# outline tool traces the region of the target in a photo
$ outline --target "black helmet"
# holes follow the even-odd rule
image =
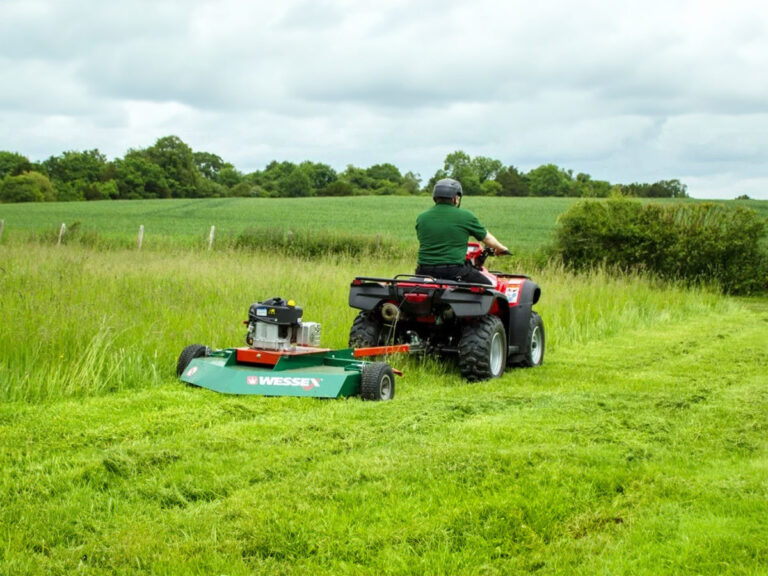
[[[452,199],[457,196],[461,199],[463,193],[461,184],[457,180],[450,178],[445,178],[438,181],[435,185],[433,191],[433,199],[443,198]]]

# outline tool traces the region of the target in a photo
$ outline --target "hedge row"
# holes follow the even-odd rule
[[[629,271],[644,271],[665,279],[681,280],[690,283],[717,283],[725,293],[743,294],[768,290],[768,253],[766,238],[766,220],[753,210],[710,203],[645,204],[624,198],[613,198],[606,201],[584,201],[573,206],[559,218],[556,234],[555,249],[566,265],[577,270],[602,265]]]

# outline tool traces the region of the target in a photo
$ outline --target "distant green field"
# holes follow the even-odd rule
[[[76,223],[81,231],[91,232],[107,238],[122,238],[133,243],[142,224],[145,230],[145,245],[147,249],[178,241],[207,243],[211,226],[215,226],[216,244],[220,246],[249,228],[290,230],[296,233],[331,232],[362,237],[381,236],[405,245],[415,243],[414,223],[418,213],[431,205],[430,197],[386,197],[365,196],[338,198],[266,199],[247,199],[243,198],[121,201],[0,205],[0,220],[5,220],[4,238],[17,238],[29,233],[46,233],[54,237],[63,222],[69,227]],[[559,198],[506,198],[470,197],[464,199],[463,207],[474,212],[488,229],[516,253],[530,254],[538,250],[553,238],[558,216],[579,199]],[[729,205],[750,207],[768,218],[768,201],[727,201]]]
[[[67,203],[0,205],[0,218],[6,221],[5,235],[13,235],[18,232],[56,232],[63,222],[70,226],[78,221],[81,229],[109,236],[136,237],[139,226],[144,225],[146,244],[150,248],[154,237],[207,239],[211,226],[216,226],[216,238],[234,236],[249,228],[278,228],[296,232],[315,231],[335,231],[346,234],[381,235],[407,243],[415,242],[414,224],[417,214],[431,205],[430,197],[367,197],[342,198],[272,199],[209,199],[114,201]],[[558,216],[573,203],[573,199],[491,198],[467,198],[462,206],[474,212],[493,233],[515,251],[529,253],[551,239]]]

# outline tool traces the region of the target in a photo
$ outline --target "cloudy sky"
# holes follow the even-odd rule
[[[67,150],[98,149],[111,158],[151,145],[161,136],[177,134],[195,150],[214,152],[244,172],[263,169],[270,160],[326,162],[337,169],[387,162],[428,179],[454,150],[495,158],[526,171],[547,162],[616,183],[680,178],[697,198],[768,197],[768,2],[757,0],[628,1],[528,0],[219,0],[0,0],[0,147],[39,161]]]

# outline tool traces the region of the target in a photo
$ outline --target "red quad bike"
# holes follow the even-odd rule
[[[541,288],[528,277],[523,275],[488,271],[484,266],[486,258],[494,252],[475,242],[469,242],[466,259],[494,283],[488,285],[437,279],[428,276],[398,275],[392,278],[356,277],[350,286],[349,306],[361,310],[350,328],[349,347],[395,346],[391,350],[404,350],[444,356],[457,355],[461,375],[469,381],[478,381],[501,376],[508,365],[532,367],[542,364],[545,347],[544,326],[540,315],[531,308],[540,300]]]

